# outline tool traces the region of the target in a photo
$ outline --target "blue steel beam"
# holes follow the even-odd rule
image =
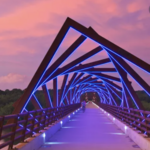
[[[124,75],[126,75],[125,71],[121,68],[112,56],[110,55],[112,61],[119,74],[121,79],[122,79],[122,81],[124,84],[127,90],[132,98],[134,103],[138,110],[139,109],[144,110],[144,108],[142,104],[141,103],[141,102],[135,92],[128,80],[126,76]]]

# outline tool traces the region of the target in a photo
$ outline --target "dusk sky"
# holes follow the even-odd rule
[[[71,18],[87,27],[91,26],[102,36],[148,63],[150,65],[150,11],[149,13],[150,0],[21,0],[0,0],[0,88],[1,90],[17,88],[25,89],[29,83],[31,79],[46,53],[67,17]],[[56,57],[60,56],[69,45],[81,35],[72,30],[68,34],[64,42],[60,47],[58,53],[56,53]],[[96,44],[89,40],[74,53],[72,57],[68,60],[63,65],[76,58],[81,54],[85,53],[96,47]],[[133,65],[130,64],[143,78],[150,86],[150,74],[146,73]],[[94,61],[96,59],[102,59],[107,57],[106,52],[100,52],[95,58],[91,58],[90,61]],[[136,83],[132,83],[135,89],[140,89]],[[61,83],[61,76],[59,80]],[[50,83],[48,87],[51,87]]]

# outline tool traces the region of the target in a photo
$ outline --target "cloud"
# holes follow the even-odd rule
[[[0,83],[14,83],[21,82],[27,79],[28,78],[24,75],[17,74],[11,73],[5,76],[1,76],[0,79]]]
[[[15,74],[26,76],[33,76],[33,75],[38,67],[47,51],[61,27],[67,17],[70,17],[87,27],[91,26],[102,36],[128,51],[133,54],[150,63],[149,57],[150,53],[150,45],[149,41],[150,37],[150,28],[149,15],[146,0],[128,0],[124,1],[116,0],[88,0],[84,1],[78,0],[71,0],[73,1],[64,0],[63,3],[59,0],[25,0],[27,1],[14,0],[12,3],[8,0],[0,0],[0,57],[1,63],[0,62],[1,74],[0,72],[1,79],[6,74],[11,74],[12,71]],[[56,57],[51,61],[53,62],[81,35],[75,31],[71,31],[66,38],[60,47],[58,52],[56,53]],[[80,46],[76,52],[73,53],[72,57],[68,58],[67,61],[62,64],[68,63],[83,54],[84,54],[97,46],[98,45],[88,40]],[[102,51],[96,57],[91,57],[90,61],[92,61],[106,57],[108,55]],[[19,86],[19,81],[15,83],[11,83],[12,86]],[[28,84],[29,79],[24,78]],[[15,63],[6,63],[7,62],[13,62]],[[16,68],[14,64],[17,64]]]
[[[26,88],[29,81],[30,80],[29,77],[28,77],[25,75],[18,74],[12,73],[10,73],[4,76],[0,76],[0,83],[2,91],[3,89],[7,89],[20,88],[22,89]]]
[[[140,0],[135,0],[137,1],[131,1],[127,7],[127,11],[130,13],[133,13],[141,10],[146,7],[147,7],[147,6],[146,2],[144,2]]]
[[[24,1],[16,0],[11,1],[9,0],[1,0],[0,3],[0,16],[6,15],[10,15],[9,14],[14,12],[21,7],[28,5],[38,0],[28,0]]]

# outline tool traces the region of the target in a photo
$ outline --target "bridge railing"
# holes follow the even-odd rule
[[[130,108],[115,106],[99,103],[101,104],[98,104],[101,108],[113,115],[115,117],[126,123],[130,126],[140,131],[140,132],[145,134],[150,137],[150,111],[146,111]]]
[[[19,142],[24,142],[27,137],[31,137],[33,134],[37,133],[45,127],[47,127],[56,121],[57,121],[73,111],[79,108],[82,105],[79,103],[75,104],[73,104],[59,107],[42,109],[33,111],[25,112],[27,113],[9,115],[5,116],[0,116],[0,140],[3,140],[3,142],[4,143],[0,144],[0,149],[7,146],[11,149],[13,148],[13,145]],[[11,123],[7,124],[8,121],[11,120]]]

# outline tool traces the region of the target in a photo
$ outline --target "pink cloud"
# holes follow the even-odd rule
[[[149,39],[150,25],[148,20],[150,15],[144,9],[148,9],[146,4],[142,1],[138,0],[137,1],[129,0],[124,1],[108,0],[89,0],[83,1],[79,0],[73,1],[64,0],[63,3],[59,0],[42,0],[44,1],[36,0],[21,2],[17,0],[14,0],[13,4],[9,5],[7,10],[4,1],[0,1],[0,6],[5,6],[0,11],[4,15],[1,15],[0,20],[0,49],[1,69],[0,80],[2,84],[7,83],[7,88],[11,83],[11,87],[19,87],[21,82],[23,83],[21,87],[25,88],[29,82],[29,79],[25,78],[28,76],[32,76],[35,72],[36,68],[35,67],[39,65],[58,32],[65,20],[67,16],[72,18],[87,27],[92,26],[100,35],[104,37],[130,52],[141,58],[149,63],[150,47]],[[93,41],[87,40],[81,46],[65,63],[68,63],[83,54],[89,51],[97,46]],[[71,45],[81,34],[73,32],[69,33],[64,42],[60,48],[53,62]],[[23,66],[24,63],[26,67],[18,67],[18,71],[15,67],[9,72],[9,68],[11,68],[11,63],[8,69],[2,60],[8,61],[7,60],[14,62]],[[103,51],[96,56],[89,60],[92,61],[107,57],[107,53]],[[11,80],[15,81],[16,78],[16,82],[6,82]],[[24,83],[23,79],[26,80],[26,84]],[[10,72],[14,72],[15,76]],[[8,74],[7,76],[3,76],[4,74]],[[17,78],[21,80],[17,82]],[[12,77],[9,79],[10,74]],[[34,70],[33,68],[33,63],[34,65]]]
[[[129,13],[133,13],[143,9],[143,8],[147,8],[147,4],[144,2],[140,0],[135,0],[137,1],[131,1],[131,4],[130,2],[127,8],[127,10]]]
[[[24,75],[17,74],[11,73],[5,76],[1,76],[0,79],[0,83],[13,83],[20,82],[24,81],[27,77]]]
[[[9,73],[8,75],[4,76],[0,76],[0,79],[1,89],[5,89],[8,88],[8,89],[16,87],[17,88],[25,88],[27,85],[27,80],[29,83],[29,78],[27,76],[13,73]]]

